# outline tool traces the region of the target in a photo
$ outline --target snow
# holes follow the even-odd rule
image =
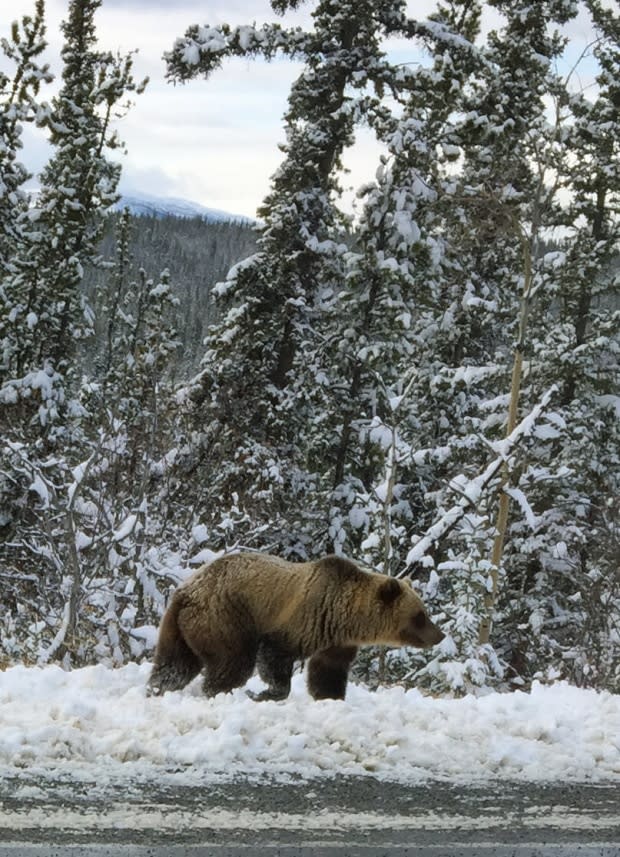
[[[0,809],[0,826],[11,831],[30,831],[34,828],[54,830],[63,829],[74,834],[91,834],[94,829],[144,831],[152,837],[152,831],[202,830],[211,842],[214,831],[227,831],[243,829],[251,831],[303,831],[307,837],[312,830],[320,837],[327,829],[342,833],[376,830],[409,831],[413,838],[419,830],[480,831],[481,821],[479,817],[468,817],[460,813],[437,812],[422,808],[417,812],[397,813],[347,811],[343,809],[299,812],[262,811],[247,808],[223,809],[210,806],[201,813],[196,807],[186,810],[150,802],[123,801],[121,796],[115,799],[107,792],[97,806],[81,806],[77,811],[66,805],[56,809],[48,804],[41,806],[47,794],[38,786],[27,785],[16,788],[14,799],[24,801],[25,807],[22,811],[6,804]],[[620,816],[579,811],[579,807],[555,804],[552,809],[546,805],[530,807],[519,819],[519,825],[531,831],[553,828],[577,831],[604,831],[620,822]],[[498,807],[496,812],[485,810],[483,824],[484,829],[506,829],[506,815]],[[133,849],[129,852],[118,849],[117,853],[152,854],[152,849]],[[242,846],[234,853],[258,853],[252,846]],[[481,845],[479,853],[500,853],[492,846]],[[363,854],[364,850],[340,848],[342,854]],[[606,848],[596,848],[596,853],[589,849],[586,853],[611,854]],[[218,850],[209,849],[200,853],[218,854]],[[88,854],[107,853],[89,848]],[[175,849],[173,853],[192,853]],[[514,853],[512,848],[501,853]],[[338,853],[335,847],[330,849],[331,853]],[[15,850],[14,855],[18,857],[21,851]],[[292,853],[287,849],[277,853]]]
[[[421,233],[417,223],[412,218],[410,212],[402,211],[398,211],[393,214],[394,225],[396,229],[402,237],[406,239],[408,243],[412,244],[420,241]]]
[[[523,491],[519,488],[506,485],[503,490],[514,500],[517,502],[523,514],[528,525],[532,531],[536,531],[539,525],[539,520],[533,511]]]
[[[207,527],[203,524],[198,524],[191,528],[191,535],[193,540],[196,545],[199,545],[204,543],[208,540],[209,536],[209,532]]]
[[[75,539],[75,545],[77,550],[81,551],[89,547],[93,544],[93,538],[89,536],[85,533],[81,531],[77,531]]]
[[[189,561],[191,565],[201,565],[213,562],[216,559],[223,554],[223,551],[214,551],[208,548],[204,548],[192,556]],[[182,580],[191,573],[188,569],[182,576]],[[180,569],[175,569],[176,573],[179,574]]]
[[[349,520],[352,527],[357,530],[367,525],[368,519],[368,514],[365,508],[358,506],[353,506],[349,512]]]
[[[602,407],[607,408],[612,408],[619,419],[620,417],[620,396],[608,394],[604,395],[596,396],[595,399]]]
[[[49,508],[50,502],[50,493],[46,484],[39,474],[35,474],[32,482],[29,487],[29,490],[35,492],[40,498],[42,508]]]
[[[134,531],[137,521],[137,515],[130,513],[112,535],[113,541],[118,542],[122,541],[128,537]]]
[[[0,673],[0,777],[15,777],[26,767],[34,776],[83,778],[95,775],[99,784],[118,781],[118,777],[156,779],[169,774],[187,781],[247,776],[306,777],[368,774],[402,782],[433,780],[457,782],[487,781],[498,778],[521,781],[602,781],[620,777],[620,696],[572,687],[564,682],[548,686],[535,683],[531,692],[495,693],[458,699],[425,697],[418,691],[398,687],[371,692],[361,686],[350,685],[346,701],[314,701],[308,696],[302,675],[295,675],[291,695],[285,702],[254,703],[242,689],[210,699],[202,696],[199,678],[182,691],[148,699],[144,690],[151,665],[146,663],[113,670],[100,665],[67,672],[56,666],[36,667],[15,666]],[[248,686],[257,689],[260,681],[253,677]]]
[[[149,649],[154,649],[157,641],[158,630],[155,626],[149,625],[135,626],[130,632],[133,637],[143,640]]]
[[[200,52],[198,46],[193,43],[184,46],[183,51],[183,60],[186,64],[191,65],[198,65],[200,60]]]

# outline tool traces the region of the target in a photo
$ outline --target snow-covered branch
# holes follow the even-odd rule
[[[190,80],[199,75],[207,77],[222,65],[222,60],[227,57],[250,57],[259,55],[268,60],[272,60],[279,51],[292,58],[296,58],[306,50],[309,37],[301,28],[287,30],[276,24],[266,24],[259,28],[252,26],[241,26],[231,27],[227,24],[216,27],[194,25],[187,30],[185,36],[176,40],[172,50],[165,55],[169,79],[180,82]]]
[[[554,385],[544,395],[536,407],[518,424],[508,437],[492,445],[498,455],[480,475],[460,486],[460,501],[453,506],[420,538],[409,552],[406,559],[406,567],[399,573],[398,577],[408,576],[411,566],[421,561],[435,545],[449,534],[470,509],[476,508],[484,492],[489,488],[522,441],[531,434],[537,422],[546,409],[556,389]]]

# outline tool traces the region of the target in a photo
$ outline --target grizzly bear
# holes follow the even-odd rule
[[[248,694],[258,700],[280,700],[288,697],[295,660],[308,659],[307,684],[313,699],[344,699],[349,669],[359,646],[374,644],[427,648],[442,641],[444,634],[429,619],[422,601],[408,583],[377,573],[365,572],[349,560],[333,555],[313,562],[292,563],[270,555],[244,553],[226,555],[201,568],[176,590],[162,619],[148,691],[157,695],[182,688],[204,669],[204,691],[209,697],[244,685],[256,667],[267,687],[261,694]]]

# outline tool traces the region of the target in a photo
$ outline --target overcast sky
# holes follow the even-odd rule
[[[267,0],[105,0],[95,19],[101,47],[122,52],[139,49],[135,62],[135,78],[151,77],[146,93],[137,97],[130,114],[117,126],[129,152],[123,159],[122,189],[126,192],[141,192],[161,196],[175,196],[251,217],[269,189],[269,180],[283,156],[277,147],[284,138],[282,119],[289,90],[301,67],[285,59],[273,62],[230,60],[209,79],[176,86],[166,82],[163,55],[191,24],[249,24],[277,20]],[[374,176],[379,151],[368,135],[361,132],[358,143],[346,160],[351,172],[348,182],[356,187]],[[68,0],[46,0],[49,48],[47,58],[57,75],[60,71],[59,53],[61,45],[59,23],[66,15]],[[31,172],[37,172],[48,157],[43,135],[28,129],[24,161]],[[35,0],[2,0],[3,11],[0,17],[0,36],[8,33],[11,20],[33,11]],[[592,35],[583,19],[571,24],[572,54],[575,58]],[[315,3],[308,1],[299,12],[285,17],[287,25],[308,25]],[[435,0],[413,0],[409,3],[411,14],[422,17],[437,6]],[[417,59],[409,45],[393,44],[395,61],[403,62]],[[45,97],[49,99],[53,91],[49,87]]]

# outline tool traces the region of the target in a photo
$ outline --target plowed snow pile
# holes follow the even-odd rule
[[[202,695],[198,679],[183,691],[147,699],[144,688],[151,666],[131,664],[116,671],[100,666],[66,672],[57,667],[34,668],[14,667],[0,673],[0,776],[14,776],[25,770],[43,776],[91,776],[96,765],[98,781],[124,776],[146,778],[172,774],[189,780],[267,774],[278,777],[293,775],[305,777],[366,774],[404,781],[434,779],[471,782],[496,778],[539,781],[607,780],[620,776],[620,696],[575,688],[564,683],[548,686],[535,685],[530,693],[491,694],[459,699],[432,698],[398,688],[373,692],[350,684],[346,701],[314,701],[307,695],[302,675],[295,676],[291,696],[284,702],[253,703],[242,690],[208,700]],[[249,686],[259,687],[257,678]]]

